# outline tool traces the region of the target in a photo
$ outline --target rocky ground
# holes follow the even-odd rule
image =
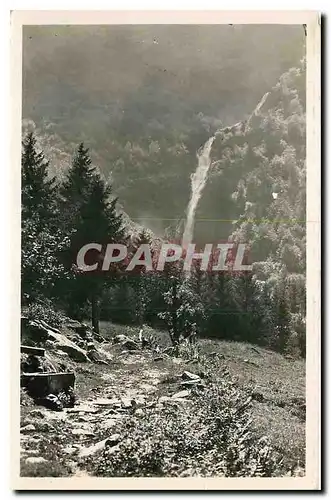
[[[94,337],[88,327],[78,333],[80,325],[68,325],[57,331],[39,322],[32,325],[33,336],[30,322],[25,319],[25,332],[30,331],[24,338],[25,343],[34,336],[34,343],[45,346],[46,350],[42,370],[54,369],[75,372],[75,402],[63,403],[58,410],[46,408],[42,401],[33,401],[23,388],[21,394],[21,476],[75,476],[95,474],[95,461],[106,451],[115,455],[127,435],[126,427],[129,422],[138,427],[142,421],[149,421],[156,415],[169,410],[182,413],[187,418],[194,414],[193,398],[205,391],[209,383],[209,376],[206,370],[206,360],[210,360],[216,368],[230,374],[235,385],[245,388],[251,399],[255,427],[261,435],[267,434],[273,446],[282,454],[286,454],[299,468],[304,466],[304,437],[305,415],[304,382],[304,363],[283,357],[275,353],[243,344],[221,342],[201,341],[200,348],[203,352],[203,359],[189,346],[176,354],[168,349],[156,350],[147,345],[142,349],[138,330],[130,329],[131,336],[120,334],[109,325],[100,336]],[[48,335],[37,341],[43,329],[48,330]],[[22,357],[22,363],[27,363],[26,353]]]

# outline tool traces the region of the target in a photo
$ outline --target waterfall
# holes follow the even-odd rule
[[[198,163],[197,169],[191,176],[191,195],[187,210],[187,216],[182,241],[183,247],[186,247],[192,242],[196,209],[203,190],[206,183],[207,177],[211,162],[210,155],[211,148],[215,137],[213,136],[207,140],[207,141],[197,153]]]

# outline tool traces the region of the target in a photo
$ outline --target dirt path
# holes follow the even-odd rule
[[[60,412],[51,411],[41,407],[26,408],[22,414],[21,435],[21,459],[27,466],[37,467],[39,463],[53,468],[54,462],[61,462],[76,476],[89,474],[80,463],[91,457],[104,446],[106,437],[117,442],[120,438],[120,430],[123,419],[133,413],[143,417],[147,406],[162,405],[183,388],[178,384],[164,383],[164,381],[174,379],[181,374],[186,365],[180,359],[176,364],[168,358],[156,359],[150,351],[135,354],[125,353],[117,357],[114,366],[87,365],[77,367],[77,390],[78,400],[73,408],[66,408]]]

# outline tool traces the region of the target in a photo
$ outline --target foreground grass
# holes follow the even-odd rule
[[[305,457],[305,367],[303,361],[288,359],[276,353],[243,343],[201,340],[197,348],[187,345],[182,347],[176,356],[158,356],[149,350],[131,354],[123,353],[120,347],[111,344],[104,345],[114,358],[109,366],[89,364],[73,364],[76,374],[76,389],[79,400],[89,403],[98,397],[121,396],[138,400],[139,412],[125,409],[111,430],[104,428],[104,421],[110,418],[107,412],[101,413],[86,423],[86,416],[75,416],[76,420],[58,418],[49,426],[35,420],[36,432],[33,436],[38,454],[46,459],[47,463],[35,464],[22,463],[22,475],[31,477],[72,475],[82,470],[92,475],[205,475],[281,475],[304,467]],[[70,456],[63,452],[66,446],[78,445],[72,430],[80,421],[82,425],[91,425],[92,435],[80,438],[77,450],[82,446],[88,446],[106,438],[112,432],[121,433],[122,443],[111,450],[100,451],[95,457],[81,460],[77,457],[78,452]],[[164,396],[168,397],[183,389],[180,383],[183,370],[200,373],[206,383],[206,388],[200,391],[192,390],[190,401],[166,406],[159,403]],[[101,333],[109,339],[119,333],[136,337],[139,329],[103,323]],[[28,400],[22,409],[22,425],[29,423],[31,408]],[[248,408],[242,407],[243,414],[236,417],[236,412],[249,395],[252,399]],[[270,448],[276,452],[273,456],[268,455]],[[249,421],[249,435],[244,429]],[[169,342],[164,334],[164,346]],[[53,418],[52,412],[47,412],[48,418]],[[277,463],[272,463],[275,456]]]
[[[212,364],[213,375],[217,378],[222,376],[222,371],[226,368],[237,387],[251,393],[253,398],[252,407],[253,424],[259,434],[267,436],[272,446],[284,456],[284,460],[290,462],[296,462],[300,468],[305,466],[305,361],[301,359],[291,359],[273,351],[246,343],[200,339],[198,343],[198,355],[190,349],[182,349],[183,362],[181,367],[195,372],[205,370],[214,358],[218,361]],[[119,333],[124,333],[129,336],[137,334],[137,328],[111,324],[103,321],[101,325],[102,334],[110,338]],[[172,362],[166,367],[169,373],[178,371],[179,365],[174,366]],[[163,344],[169,345],[168,335],[164,331],[163,336]],[[155,332],[158,338],[162,336],[161,332]]]

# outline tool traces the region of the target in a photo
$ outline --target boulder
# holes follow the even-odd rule
[[[27,424],[27,425],[21,428],[20,431],[22,433],[33,432],[37,429],[36,428],[33,424]]]
[[[45,356],[45,350],[46,349],[29,346],[27,346],[21,345],[21,353],[30,354],[28,355],[43,356],[41,357]]]
[[[95,444],[89,447],[83,448],[79,451],[79,454],[78,454],[80,458],[88,457],[93,455],[104,448],[108,439],[109,438],[107,438],[103,440],[98,442]]]
[[[26,458],[26,463],[29,464],[36,464],[45,463],[48,461],[44,458],[39,456],[40,457],[30,457]]]
[[[23,373],[21,377],[21,385],[26,388],[29,394],[34,398],[45,398],[51,394],[57,395],[62,391],[67,391],[71,388],[74,389],[75,379],[75,374],[72,372],[61,372],[59,373]]]
[[[189,396],[190,395],[190,391],[186,390],[182,390],[184,391],[181,391],[177,393],[172,396],[172,399],[183,398],[185,398]]]
[[[41,405],[48,409],[56,411],[62,411],[63,409],[63,405],[61,401],[60,401],[58,397],[52,394],[50,394],[44,398],[40,398],[37,402]]]
[[[184,371],[182,375],[182,379],[185,381],[198,381],[200,380],[200,376],[195,374],[188,371]]]
[[[127,336],[123,334],[120,334],[116,335],[113,339],[113,343],[117,344],[119,343],[126,342],[124,341],[129,340]]]
[[[126,349],[130,351],[140,350],[138,349],[140,348],[139,346],[136,342],[130,339],[127,339],[126,341],[122,343],[122,346]]]
[[[54,348],[61,350],[69,355],[73,359],[77,361],[89,361],[86,351],[70,340],[57,329],[51,327],[41,320],[37,322],[35,321],[28,321],[24,318],[22,330],[23,336],[28,338],[35,343],[44,343],[48,340],[54,342]]]
[[[69,355],[69,357],[76,361],[83,362],[89,361],[86,351],[73,342],[69,340],[66,336],[60,333],[53,331],[49,331],[49,335],[52,340],[56,341],[56,348],[61,350]]]
[[[38,419],[41,418],[41,419],[45,418],[45,414],[40,410],[39,409],[35,409],[33,410],[29,413],[29,417],[38,418]]]
[[[121,437],[120,434],[113,434],[108,438],[106,439],[105,444],[106,447],[112,447],[117,445],[121,441]]]

